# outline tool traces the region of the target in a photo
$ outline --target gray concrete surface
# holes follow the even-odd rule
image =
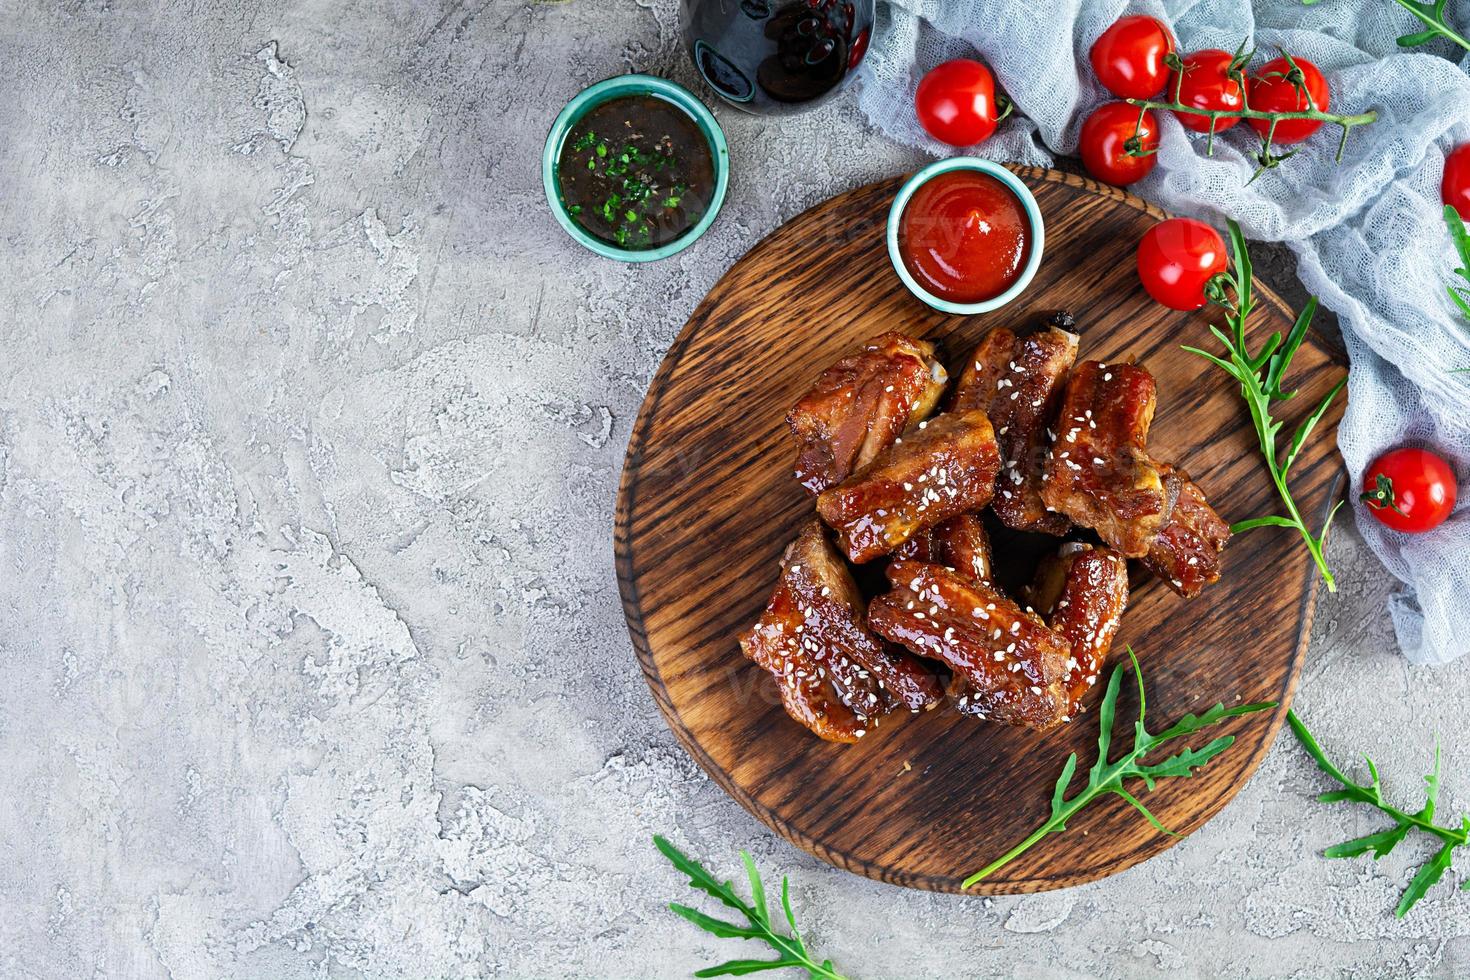
[[[0,304],[0,975],[7,977],[674,977],[753,949],[703,936],[663,908],[690,895],[647,842],[660,831],[728,873],[745,847],[771,872],[788,873],[810,939],[855,977],[1448,977],[1470,973],[1470,899],[1444,882],[1402,923],[1389,914],[1422,841],[1381,862],[1321,860],[1320,847],[1378,826],[1371,814],[1311,802],[1323,785],[1288,739],[1220,818],[1164,856],[1103,883],[1043,896],[982,900],[909,892],[835,871],[776,839],[702,776],[663,727],[634,664],[613,582],[610,533],[615,490],[630,422],[661,355],[691,308],[734,258],[798,209],[915,161],[865,127],[848,103],[781,123],[722,114],[735,160],[729,206],[710,236],[683,256],[645,269],[611,264],[580,253],[546,214],[536,171],[542,136],[554,112],[585,83],[632,68],[688,77],[669,0],[250,3],[0,4]],[[1337,753],[1372,749],[1394,794],[1416,801],[1436,731],[1447,750],[1446,810],[1470,805],[1464,739],[1470,672],[1412,669],[1395,654],[1383,604],[1389,585],[1346,525],[1330,550],[1344,588],[1322,604],[1298,706]]]

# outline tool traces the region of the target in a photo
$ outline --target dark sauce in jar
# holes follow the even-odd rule
[[[767,114],[791,113],[820,103],[842,88],[865,57],[874,22],[875,0],[682,0],[680,21],[686,47],[705,82],[726,101],[746,111]]]
[[[560,150],[557,169],[559,192],[568,214],[583,230],[600,240],[627,250],[652,249],[676,240],[696,225],[705,213],[716,184],[714,163],[709,144],[696,122],[679,106],[651,94],[615,98],[591,108],[570,130]]]

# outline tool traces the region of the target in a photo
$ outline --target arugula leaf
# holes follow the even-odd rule
[[[1053,817],[1057,817],[1063,808],[1065,793],[1075,772],[1078,759],[1074,751],[1070,755],[1056,784],[1053,796],[1051,813]],[[1065,830],[1065,825],[1059,825],[1058,830]]]
[[[1427,786],[1425,807],[1417,815],[1426,820],[1433,820],[1441,783],[1440,778],[1441,752],[1438,744],[1436,744],[1434,763],[1432,772],[1424,778]]]
[[[1447,204],[1444,208],[1443,214],[1462,266],[1454,270],[1455,274],[1463,278],[1470,284],[1470,233],[1455,207]],[[1454,285],[1447,285],[1446,289],[1449,296],[1466,318],[1470,321],[1470,289]]]
[[[1430,3],[1419,0],[1392,0],[1427,26],[1424,30],[1403,35],[1397,38],[1397,44],[1402,47],[1411,47],[1425,44],[1439,37],[1443,37],[1470,51],[1470,41],[1450,28],[1445,15],[1448,0],[1434,0]],[[1302,6],[1313,6],[1321,0],[1302,0]]]
[[[1107,757],[1110,751],[1111,731],[1113,726],[1122,678],[1122,670],[1115,668],[1109,679],[1099,711],[1098,757],[1089,774],[1090,781],[1095,782],[1102,778],[1107,766]]]
[[[1453,843],[1446,843],[1430,862],[1426,863],[1410,882],[1395,910],[1396,917],[1402,918],[1407,912],[1427,891],[1431,886],[1437,883],[1451,864],[1452,854],[1457,845]]]
[[[1219,737],[1199,749],[1187,749],[1154,764],[1144,765],[1143,758],[1170,740],[1192,734],[1231,718],[1261,711],[1277,706],[1275,702],[1248,704],[1227,708],[1220,702],[1201,715],[1187,714],[1159,734],[1149,734],[1145,728],[1146,702],[1141,668],[1132,648],[1127,649],[1139,692],[1139,715],[1134,725],[1134,748],[1115,761],[1109,762],[1113,723],[1126,665],[1118,664],[1110,676],[1099,711],[1098,760],[1088,772],[1088,784],[1069,800],[1065,794],[1079,763],[1075,752],[1070,755],[1055,786],[1049,820],[995,861],[964,881],[961,888],[968,888],[1014,860],[1051,833],[1065,832],[1067,821],[1090,802],[1107,794],[1117,795],[1135,808],[1161,833],[1174,835],[1124,784],[1127,779],[1141,779],[1151,792],[1159,779],[1188,776],[1233,744],[1234,736]]]
[[[1319,302],[1314,296],[1306,305],[1285,338],[1274,332],[1257,353],[1251,354],[1245,336],[1246,323],[1255,306],[1252,290],[1252,268],[1245,238],[1237,222],[1229,220],[1228,229],[1233,260],[1230,269],[1213,279],[1206,290],[1211,301],[1225,310],[1229,333],[1212,326],[1211,331],[1226,349],[1223,357],[1191,346],[1182,347],[1224,370],[1238,383],[1256,431],[1261,454],[1287,514],[1254,518],[1231,525],[1233,534],[1264,526],[1292,527],[1300,533],[1330,592],[1336,592],[1335,580],[1324,556],[1326,537],[1337,508],[1333,507],[1320,532],[1313,534],[1302,517],[1288,485],[1287,474],[1307,440],[1347,382],[1345,375],[1295,430],[1285,455],[1278,458],[1278,435],[1284,423],[1272,416],[1272,403],[1290,400],[1298,393],[1282,391],[1283,377],[1304,341]]]
[[[773,960],[734,960],[698,971],[696,977],[737,976],[777,969],[796,968],[804,969],[812,980],[846,980],[827,959],[817,963],[807,950],[796,923],[790,900],[788,879],[782,878],[781,900],[786,919],[790,927],[790,936],[778,933],[771,922],[763,883],[752,858],[744,851],[739,852],[751,886],[753,905],[748,905],[738,897],[729,881],[722,883],[698,862],[681,852],[662,836],[655,835],[653,839],[656,847],[675,867],[689,877],[690,886],[716,899],[726,906],[740,912],[750,925],[742,925],[715,918],[690,907],[675,903],[669,903],[670,910],[717,938],[760,939],[779,955]]]
[[[1358,857],[1371,851],[1375,860],[1387,855],[1415,829],[1437,838],[1442,846],[1432,859],[1420,867],[1403,894],[1395,910],[1396,917],[1402,918],[1450,868],[1455,849],[1470,844],[1470,817],[1461,817],[1460,827],[1443,827],[1433,823],[1440,790],[1440,750],[1436,747],[1433,770],[1425,778],[1427,786],[1425,804],[1417,813],[1408,813],[1389,804],[1383,799],[1381,782],[1377,767],[1365,756],[1372,781],[1365,786],[1350,779],[1329,759],[1307,727],[1293,711],[1288,711],[1287,720],[1299,741],[1321,770],[1344,788],[1319,795],[1320,802],[1355,802],[1373,806],[1396,821],[1392,827],[1329,847],[1322,854],[1329,858]],[[1469,880],[1461,888],[1470,889]]]
[[[661,836],[655,836],[654,841],[657,848],[679,870],[689,877],[691,886],[719,900],[730,908],[744,912],[746,907],[734,894],[730,882],[720,883],[698,862],[686,856]]]
[[[1330,858],[1345,858],[1359,856],[1371,850],[1376,861],[1383,856],[1404,839],[1411,827],[1407,824],[1351,840],[1325,849],[1322,856]]]
[[[704,930],[720,938],[752,938],[761,935],[758,929],[744,927],[726,921],[720,920],[687,906],[676,903],[670,903],[669,908],[677,914]]]
[[[789,891],[789,879],[783,875],[782,884],[782,905],[792,936],[799,945],[802,941],[801,936],[795,920],[794,913],[790,902]]]
[[[720,976],[736,976],[771,970],[803,966],[802,961],[795,959],[783,959],[774,961],[760,960],[733,960],[717,966],[703,969],[696,972],[694,976],[700,978]]]
[[[1419,0],[1393,0],[1400,6],[1409,12],[1426,26],[1424,30],[1403,35],[1397,38],[1397,44],[1402,47],[1411,47],[1424,44],[1439,37],[1444,37],[1470,52],[1470,41],[1451,28],[1446,17],[1447,0],[1433,0],[1433,2],[1419,2]]]
[[[761,923],[766,925],[770,924],[763,884],[758,871],[752,859],[747,852],[741,850],[740,855],[747,871],[748,877],[750,883],[754,905]]]
[[[1139,773],[1152,791],[1153,787],[1152,780],[1167,777],[1191,777],[1196,769],[1204,765],[1235,742],[1234,736],[1221,736],[1199,749],[1189,749],[1168,758],[1158,764],[1139,768]]]

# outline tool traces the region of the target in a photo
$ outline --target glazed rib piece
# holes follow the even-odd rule
[[[1058,416],[1054,424],[1055,440],[1047,458],[1041,495],[1044,503],[1078,524],[1095,529],[1106,544],[1127,557],[1144,557],[1161,529],[1171,508],[1161,472],[1146,451],[1147,434],[1155,408],[1155,381],[1147,371],[1133,364],[1106,364],[1090,360],[1077,365],[1067,385]]]
[[[1070,652],[1066,640],[996,590],[937,565],[897,559],[886,570],[893,590],[870,603],[868,622],[875,632],[921,655],[943,660],[968,687],[956,707],[972,716],[1045,731],[1068,719],[1067,677]]]
[[[986,412],[974,410],[944,414],[922,423],[877,456],[869,467],[817,496],[817,510],[822,519],[838,533],[839,546],[853,562],[862,563],[892,551],[918,533],[949,518],[985,507],[991,500],[1001,457]]]
[[[945,566],[976,582],[987,583],[992,579],[993,559],[990,541],[981,518],[975,514],[961,514],[914,536],[894,551],[896,557]]]
[[[934,357],[934,345],[892,331],[870,339],[859,353],[842,359],[826,369],[807,393],[788,411],[787,420],[798,446],[795,476],[811,494],[819,493],[864,467],[900,436],[904,429],[927,417],[935,408],[948,376]]]
[[[1003,462],[991,508],[1002,522],[1013,529],[1063,535],[1071,525],[1066,516],[1048,509],[1041,495],[1051,421],[1055,416],[1064,381],[1075,360],[1079,338],[1068,329],[1074,324],[1070,314],[1060,313],[1053,316],[1045,328],[1020,337],[1007,328],[996,328],[984,337],[965,366],[952,394],[952,409],[980,408],[986,410],[997,435]]]
[[[1163,477],[1167,498],[1175,501],[1167,519],[1141,563],[1183,597],[1194,597],[1205,586],[1218,580],[1220,573],[1220,554],[1231,534],[1230,527],[1210,506],[1203,493],[1185,472],[1169,464],[1159,463],[1158,467]]]
[[[993,563],[990,541],[982,520],[976,514],[964,514],[946,521],[917,535],[894,551],[894,557],[947,567],[969,582],[995,588],[992,581]],[[961,712],[973,714],[977,711],[968,695],[970,686],[961,672],[952,672],[944,692],[951,702],[961,706]]]
[[[781,577],[761,618],[739,640],[745,656],[775,676],[785,710],[793,719],[828,741],[852,743],[877,725],[879,717],[901,704],[915,711],[937,705],[942,695],[940,683],[914,656],[890,649],[866,629],[864,603],[846,567],[832,548],[819,521],[809,522],[783,554]]]
[[[1122,556],[1107,548],[1096,548],[1082,543],[1067,543],[1056,554],[1043,560],[1028,595],[1035,608],[1045,616],[1051,627],[1065,638],[1071,651],[1066,682],[1069,715],[1075,717],[1087,692],[1095,683],[1117,633],[1129,596],[1127,562]]]
[[[987,411],[997,390],[997,384],[1008,370],[1008,363],[1012,359],[1017,340],[1015,332],[1005,327],[995,327],[984,336],[963,367],[950,393],[947,405],[949,411],[961,411],[979,408]]]

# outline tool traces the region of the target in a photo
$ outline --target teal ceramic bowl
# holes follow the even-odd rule
[[[1032,193],[1016,175],[1000,164],[974,157],[957,157],[937,161],[916,172],[900,189],[891,206],[887,223],[887,246],[892,265],[907,288],[928,306],[946,313],[965,315],[989,312],[1010,303],[1027,288],[1039,267],[1044,249],[1044,225],[1039,207]],[[982,172],[997,179],[1013,192],[1021,202],[1028,218],[1031,240],[1031,247],[1028,260],[1016,282],[1004,292],[990,299],[973,303],[958,303],[949,301],[929,293],[915,279],[903,261],[899,248],[899,227],[903,210],[919,187],[936,176],[956,170],[970,170]]]
[[[674,255],[696,242],[715,220],[726,195],[729,175],[729,156],[725,137],[718,123],[704,104],[685,88],[669,80],[642,74],[629,74],[606,79],[585,89],[569,102],[556,118],[546,140],[542,164],[543,183],[549,206],[559,224],[574,240],[598,255],[627,262],[648,262]],[[700,220],[680,237],[659,247],[646,249],[625,249],[597,238],[586,231],[568,213],[559,189],[557,166],[563,144],[568,134],[585,113],[603,103],[617,98],[638,95],[652,95],[675,105],[692,119],[708,143],[714,167],[715,185],[708,208]]]

